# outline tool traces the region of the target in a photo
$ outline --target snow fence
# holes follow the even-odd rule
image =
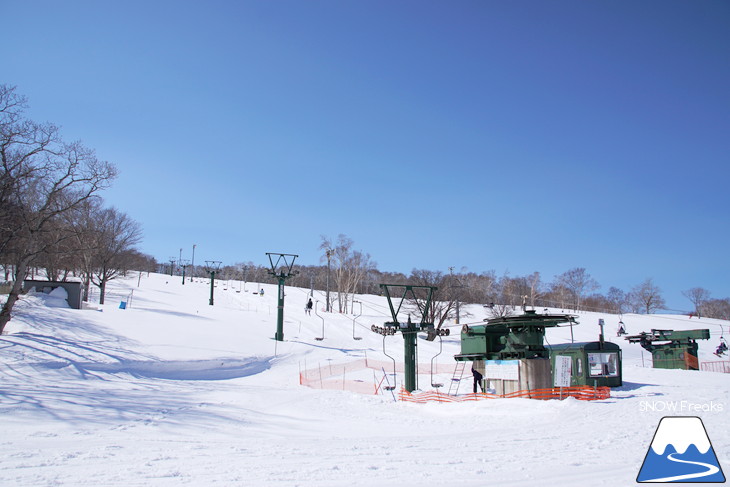
[[[365,394],[385,394],[397,386],[394,375],[404,372],[404,364],[395,364],[391,362],[372,360],[367,358],[342,364],[320,363],[315,367],[301,369],[299,375],[300,384],[315,389],[341,390]],[[602,400],[610,397],[610,387],[570,386],[572,387],[538,389],[519,391],[503,395],[486,393],[450,394],[446,392],[440,392],[438,388],[428,391],[410,393],[401,387],[397,397],[402,401],[418,403],[435,402],[456,402],[503,398],[562,399],[572,397],[579,400]],[[420,377],[419,382],[430,384],[430,379],[440,375],[442,380],[448,374],[448,380],[467,381],[471,389],[471,373],[456,378],[455,366],[433,364],[418,364],[417,372]],[[454,391],[459,389],[454,387]]]
[[[396,387],[396,379],[392,375],[404,373],[404,366],[401,362],[394,366],[393,362],[381,361],[366,358],[343,364],[318,363],[317,367],[301,369],[299,376],[301,385],[316,389],[344,390],[364,394],[377,394],[383,392],[386,386]],[[455,366],[434,364],[432,368],[430,363],[418,363],[417,368],[420,383],[429,383],[432,375],[453,376]],[[464,380],[472,376],[464,376]]]

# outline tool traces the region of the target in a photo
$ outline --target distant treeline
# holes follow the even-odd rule
[[[497,275],[493,270],[479,273],[451,270],[447,272],[415,269],[409,275],[378,270],[368,254],[353,249],[353,241],[341,234],[335,242],[323,237],[321,247],[323,265],[295,265],[296,275],[287,280],[287,285],[324,291],[328,289],[328,274],[333,309],[344,312],[351,308],[353,294],[382,294],[380,284],[406,284],[438,287],[434,299],[447,303],[447,317],[452,317],[457,303],[486,305],[501,315],[524,306],[535,308],[556,308],[568,311],[590,311],[614,313],[654,313],[667,308],[660,288],[649,277],[627,291],[611,286],[605,294],[597,292],[601,285],[583,268],[573,268],[555,277],[550,281],[544,281],[539,271],[526,276]],[[712,299],[709,291],[702,288],[691,288],[683,293],[691,306],[689,313],[699,316],[730,320],[730,298]],[[217,279],[276,284],[277,280],[270,275],[268,266],[247,262],[224,266],[216,273]],[[193,271],[197,277],[207,277],[204,267],[197,266]],[[170,263],[157,265],[160,272],[170,272]],[[180,271],[173,262],[172,272],[178,275]]]

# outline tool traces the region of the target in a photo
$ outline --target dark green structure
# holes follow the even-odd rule
[[[638,343],[652,354],[653,368],[693,370],[699,370],[698,347],[696,340],[705,340],[710,338],[709,329],[681,330],[682,331],[652,329],[650,333],[645,332],[624,338],[631,343]]]
[[[417,389],[417,332],[425,331],[434,336],[447,334],[448,329],[440,330],[435,330],[433,322],[428,320],[430,306],[433,293],[438,288],[431,286],[405,285],[391,284],[380,284],[380,288],[387,299],[393,321],[384,323],[383,327],[372,326],[371,330],[384,336],[393,335],[400,330],[404,341],[404,358],[405,388],[409,393]],[[408,300],[416,307],[422,319],[417,323],[411,321],[410,313],[406,322],[398,321],[398,315],[403,305]],[[397,309],[393,305],[390,288],[404,288]]]
[[[284,319],[284,300],[285,294],[284,289],[286,279],[293,277],[299,273],[292,270],[294,262],[298,255],[294,254],[272,253],[266,253],[270,262],[270,270],[267,272],[272,276],[278,279],[278,293],[277,316],[277,330],[275,334],[275,341],[284,341],[283,325]],[[275,256],[277,257],[276,261],[272,258]]]
[[[558,315],[538,314],[533,309],[521,315],[489,319],[485,325],[463,326],[461,336],[461,353],[453,357],[458,361],[473,361],[472,367],[482,375],[483,390],[493,390],[499,395],[552,387],[552,373],[548,350],[544,345],[545,328],[558,326],[563,323],[577,324],[574,316],[562,314]]]
[[[554,371],[557,356],[567,356],[571,358],[570,378],[570,386],[597,386],[618,387],[622,385],[622,361],[621,348],[615,343],[599,341],[552,345],[548,347],[550,354],[551,366]]]
[[[220,261],[206,261],[206,270],[210,275],[210,292],[209,305],[214,305],[214,298],[215,276],[216,272],[220,269],[222,262]]]
[[[549,350],[543,345],[546,328],[558,326],[562,323],[576,323],[574,315],[559,315],[537,314],[533,309],[518,316],[512,316],[489,319],[485,325],[463,326],[461,336],[461,353],[455,356],[456,361],[523,359],[549,358]]]

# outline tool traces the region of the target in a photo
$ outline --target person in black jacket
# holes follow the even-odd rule
[[[482,382],[483,377],[481,373],[477,370],[476,369],[474,364],[473,362],[471,370],[474,378],[473,391],[475,393],[477,393],[477,387],[481,388],[482,392],[484,392],[484,388]]]

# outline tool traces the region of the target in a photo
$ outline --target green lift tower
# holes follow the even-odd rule
[[[405,388],[409,393],[417,388],[417,332],[425,331],[431,334],[445,335],[449,330],[435,330],[433,322],[428,321],[429,312],[433,293],[438,288],[429,286],[386,284],[380,284],[380,288],[387,299],[392,318],[392,322],[386,322],[383,327],[372,325],[371,330],[384,336],[393,335],[400,330],[404,341],[404,354]],[[399,321],[398,316],[405,301],[415,306],[417,311],[421,318],[418,323],[413,323],[409,313],[407,321]],[[403,292],[397,308],[394,307],[390,291],[391,288],[402,288]]]
[[[266,253],[269,259],[270,265],[270,269],[268,273],[272,276],[278,279],[278,292],[277,315],[277,330],[275,334],[275,341],[284,341],[283,323],[284,321],[284,299],[285,295],[284,288],[286,280],[297,275],[299,271],[292,270],[294,262],[298,255],[294,254],[272,253]]]

